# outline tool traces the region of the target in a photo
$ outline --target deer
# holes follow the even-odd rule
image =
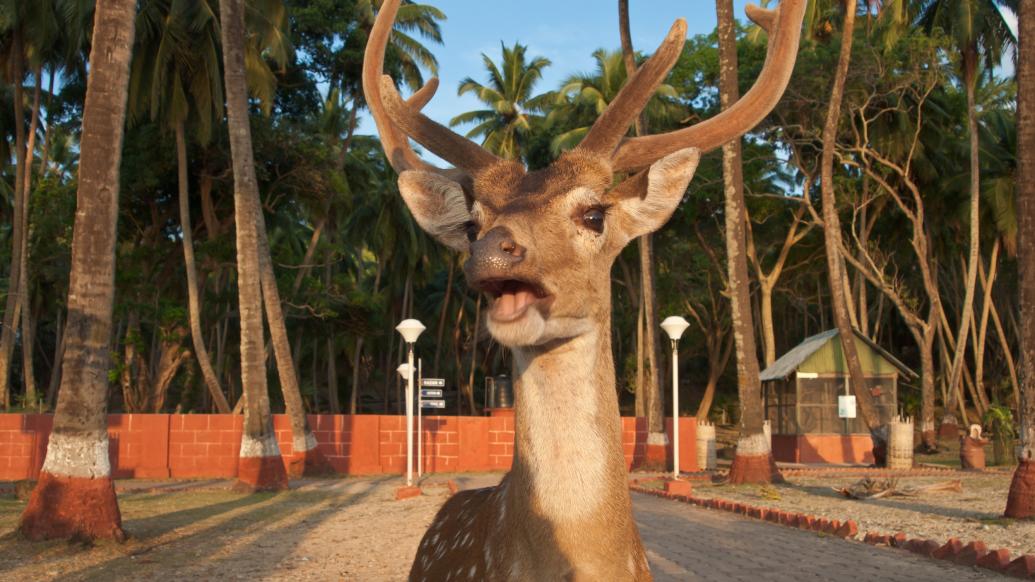
[[[519,161],[501,158],[421,113],[439,86],[433,78],[405,101],[383,69],[386,47],[401,0],[384,0],[369,36],[362,73],[364,95],[389,162],[398,173],[398,189],[418,225],[438,242],[468,256],[463,269],[468,286],[487,295],[491,304],[486,325],[493,338],[512,351],[516,379],[514,456],[511,469],[495,487],[458,492],[444,503],[422,538],[409,574],[409,580],[651,580],[650,568],[633,514],[624,455],[611,341],[611,268],[619,252],[632,240],[663,227],[683,198],[703,152],[710,151],[750,131],[767,116],[785,91],[795,63],[806,0],[783,0],[773,10],[748,6],[747,16],[769,34],[766,62],[753,88],[731,108],[700,123],[663,134],[627,137],[630,127],[678,59],[686,38],[686,22],[678,18],[655,53],[639,67],[579,144],[542,170],[528,171]],[[453,166],[441,169],[422,160],[410,144],[411,139]]]

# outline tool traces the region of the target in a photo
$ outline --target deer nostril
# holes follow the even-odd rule
[[[507,238],[500,242],[500,248],[503,252],[518,258],[523,257],[525,249],[511,239]]]

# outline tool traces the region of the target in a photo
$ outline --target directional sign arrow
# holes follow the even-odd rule
[[[420,389],[420,395],[422,399],[433,398],[443,398],[443,389]]]

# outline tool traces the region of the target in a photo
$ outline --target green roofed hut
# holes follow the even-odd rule
[[[848,373],[838,329],[833,329],[810,337],[778,359],[761,374],[765,412],[772,432],[773,455],[777,461],[801,463],[873,463],[872,442],[860,413],[856,418],[840,418],[839,413],[839,396],[848,395]],[[866,383],[883,422],[888,422],[897,412],[899,378],[915,379],[917,375],[892,355],[867,337],[856,330],[856,345]]]

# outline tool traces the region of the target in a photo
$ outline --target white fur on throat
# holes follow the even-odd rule
[[[525,446],[520,451],[521,461],[529,466],[533,494],[541,511],[554,522],[583,519],[596,510],[604,500],[605,474],[607,466],[606,434],[599,434],[598,387],[594,385],[598,373],[596,360],[598,332],[591,332],[568,340],[563,346],[545,353],[519,349],[514,351],[520,382],[517,398],[519,431],[526,436]],[[620,422],[617,417],[603,422]]]
[[[86,433],[73,434],[55,433],[50,434],[45,461],[42,470],[53,475],[84,478],[110,478],[111,470],[109,458],[109,440],[107,432],[103,432],[99,435]]]

